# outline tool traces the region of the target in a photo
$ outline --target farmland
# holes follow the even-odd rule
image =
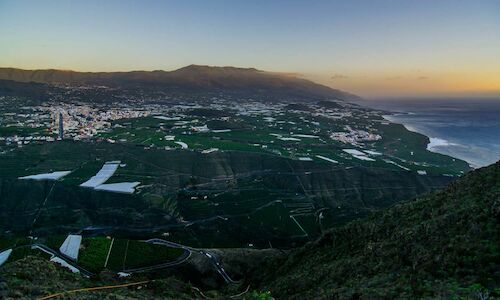
[[[134,144],[152,148],[171,149],[182,148],[175,141],[187,144],[189,149],[196,150],[218,149],[218,150],[268,153],[292,159],[307,157],[316,161],[315,155],[320,155],[336,161],[345,166],[364,166],[374,168],[424,170],[428,173],[456,175],[467,169],[467,165],[449,157],[427,151],[425,147],[429,140],[424,136],[407,130],[401,125],[390,123],[382,118],[382,113],[355,106],[347,106],[335,109],[331,109],[320,106],[299,106],[300,110],[295,106],[273,105],[264,108],[249,105],[246,110],[231,110],[229,106],[215,105],[213,109],[201,109],[183,106],[175,107],[161,115],[139,118],[130,120],[126,119],[118,120],[112,123],[110,129],[98,135],[111,142]],[[381,154],[370,161],[359,160],[342,152],[346,148],[352,148]],[[388,163],[389,160],[398,164]]]
[[[313,239],[326,229],[444,185],[469,169],[465,162],[426,150],[427,137],[407,130],[401,125],[390,123],[382,117],[384,113],[341,102],[324,101],[314,104],[248,103],[235,106],[230,102],[214,101],[203,105],[179,103],[170,105],[147,105],[140,108],[128,107],[121,112],[120,108],[89,108],[69,105],[39,108],[46,119],[47,109],[64,109],[68,112],[92,111],[99,118],[95,129],[78,130],[79,118],[64,120],[69,123],[68,134],[75,137],[52,142],[17,136],[18,141],[4,135],[5,144],[0,143],[0,225],[7,231],[22,235],[30,232],[41,237],[81,230],[86,234],[114,234],[118,236],[144,238],[167,236],[169,240],[196,247],[244,247],[293,246]],[[131,193],[119,193],[99,190],[99,186],[86,187],[80,185],[96,175],[107,162],[114,162],[113,173],[96,184],[132,184]],[[16,178],[59,171],[71,172],[56,181],[20,180]],[[122,258],[108,262],[117,267],[135,267],[134,261],[127,261]],[[105,248],[105,241],[89,241],[96,249]],[[44,134],[53,135],[52,122],[47,121]],[[91,261],[92,251],[81,259]],[[116,239],[116,248],[125,242]],[[36,116],[38,108],[33,108],[32,115]]]

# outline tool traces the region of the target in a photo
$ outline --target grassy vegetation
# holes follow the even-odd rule
[[[129,242],[129,240],[123,239],[115,239],[111,250],[109,259],[108,260],[107,268],[111,270],[115,270],[119,271],[124,269],[127,250]]]
[[[117,271],[152,266],[173,261],[181,255],[185,250],[146,243],[141,241],[122,239],[114,239],[107,267],[109,269]],[[102,258],[102,253],[97,254]]]
[[[263,153],[240,151],[217,152],[208,155],[192,151],[167,151],[156,149],[146,149],[134,145],[64,141],[50,144],[30,145],[0,157],[0,168],[9,172],[0,174],[2,183],[6,188],[0,190],[0,226],[19,233],[30,231],[35,218],[34,233],[39,236],[62,234],[90,226],[111,226],[125,231],[129,228],[136,229],[162,226],[181,242],[193,243],[193,234],[208,235],[197,239],[193,246],[242,246],[250,243],[263,246],[278,239],[292,239],[304,233],[290,217],[297,205],[310,207],[305,213],[314,214],[316,210],[325,209],[322,227],[327,228],[363,215],[369,212],[433,189],[449,182],[453,178],[441,176],[421,176],[411,172],[364,167],[348,168],[325,162],[301,162]],[[127,165],[120,168],[108,182],[139,181],[144,187],[135,195],[100,192],[76,186],[96,174],[105,161],[119,160]],[[56,182],[14,180],[15,177],[58,170],[74,170],[71,174]],[[312,236],[316,236],[321,229],[316,216],[295,218]],[[277,200],[283,200],[283,208],[273,209],[281,215],[272,216],[259,209]],[[177,218],[197,222],[188,231],[183,227],[169,227],[180,223]],[[230,232],[224,227],[234,223],[234,232]],[[280,218],[288,220],[280,225],[273,222]],[[216,231],[227,232],[221,237],[214,237]],[[237,238],[243,233],[248,239],[244,241]],[[343,158],[330,155],[334,160]],[[217,217],[230,218],[225,221]]]
[[[500,163],[471,172],[442,191],[432,193],[329,231],[319,239],[293,251],[286,257],[268,261],[247,278],[244,286],[250,285],[255,290],[248,293],[246,299],[329,299],[375,298],[408,299],[495,299],[499,297],[500,233],[498,202],[500,195]],[[22,295],[37,296],[59,291],[63,285],[67,289],[106,284],[99,279],[92,283],[34,257],[7,263],[0,271],[10,289],[20,290]],[[180,282],[160,279],[154,285],[146,286],[137,294],[138,289],[121,289],[116,291],[120,296],[143,297],[168,297],[180,298],[197,296],[189,287]],[[163,250],[156,248],[143,248],[149,246],[137,241],[116,239],[111,258],[122,268],[127,261],[130,266],[137,263],[140,257],[158,253]],[[88,244],[101,245],[105,238],[85,240]],[[220,291],[209,293],[215,298],[228,296]],[[159,257],[172,257],[167,248]],[[0,239],[5,244],[13,243],[10,238]]]
[[[331,230],[318,240],[292,252],[286,259],[275,261],[256,273],[252,283],[263,289],[270,289],[273,296],[284,299],[310,299],[395,298],[410,299],[461,298],[466,299],[498,297],[500,258],[500,232],[498,202],[500,198],[500,163],[472,172],[440,192],[429,194],[416,200],[400,204],[388,210],[374,214],[367,218],[349,223],[342,227]]]
[[[432,173],[443,173],[456,174],[461,172],[467,170],[467,163],[441,154],[431,152],[426,149],[428,138],[421,134],[409,131],[402,124],[390,124],[388,125],[378,125],[376,128],[385,136],[394,137],[390,139],[383,139],[375,143],[375,148],[382,152],[398,158],[397,162],[407,166],[404,161],[410,161],[425,162],[427,166],[419,168]]]
[[[148,266],[152,266],[168,262],[173,261],[181,255],[184,251],[183,249],[173,248],[168,247],[160,245],[149,244],[144,242],[131,240],[128,246],[125,263],[125,269],[131,269],[138,268]]]
[[[7,287],[0,290],[0,299],[37,299],[64,291],[79,290],[78,292],[67,294],[61,297],[75,299],[177,299],[181,300],[200,299],[204,297],[223,300],[240,293],[245,288],[238,285],[232,285],[222,290],[206,290],[188,282],[183,281],[171,276],[152,279],[138,273],[131,278],[125,278],[118,281],[114,278],[109,276],[103,276],[90,279],[84,277],[79,274],[68,272],[68,270],[48,261],[42,257],[36,255],[32,255],[5,265],[0,268],[0,275],[2,279],[2,287]],[[251,300],[274,300],[269,292],[260,292],[251,290],[240,299]],[[142,281],[148,281],[145,283],[131,286],[127,288],[100,289],[86,290],[86,288],[107,287],[122,284],[136,283]]]
[[[100,272],[104,267],[106,259],[111,243],[111,239],[103,237],[91,237],[87,238],[82,238],[82,248],[79,253],[78,264],[90,271],[96,273]]]
[[[9,264],[18,260],[20,260],[28,256],[34,256],[49,260],[52,257],[48,254],[42,251],[36,249],[32,249],[29,247],[19,247],[21,248],[14,249],[9,258],[7,263],[9,263]]]
[[[31,242],[29,239],[22,237],[16,237],[0,236],[0,251],[19,246],[27,245]]]
[[[64,241],[67,237],[67,235],[51,235],[46,237],[42,240],[40,242],[52,249],[57,250],[60,248]]]
[[[101,272],[105,267],[106,257],[110,252],[107,268],[116,271],[152,266],[173,261],[183,254],[185,250],[147,243],[142,241],[123,239],[113,239],[105,237],[83,237],[77,263],[84,268],[92,272],[97,273]],[[50,258],[42,252],[37,250],[32,250],[29,246],[30,242],[27,238],[0,237],[0,250],[5,250],[11,248],[16,248],[10,256],[9,261],[14,261],[32,255]],[[39,242],[57,251],[64,241],[66,237],[65,235],[55,235],[40,239]]]
[[[0,268],[0,275],[2,278],[2,286],[8,288],[0,290],[0,298],[5,299],[38,299],[48,295],[70,290],[103,286],[109,286],[118,284],[116,279],[105,276],[90,280],[78,274],[74,274],[61,267],[56,264],[50,263],[46,259],[35,256],[31,256],[5,265]],[[74,299],[192,299],[200,297],[198,293],[187,283],[185,283],[172,277],[153,280],[149,283],[127,288],[107,289],[91,291],[83,291],[66,295],[63,297]],[[125,279],[122,283],[136,282],[146,278],[140,277],[129,280]]]
[[[10,249],[14,249],[13,250],[8,259],[7,264],[18,260],[30,255],[48,259],[51,257],[42,251],[36,250],[31,249],[31,245],[33,241],[29,239],[24,237],[0,236],[0,252]]]

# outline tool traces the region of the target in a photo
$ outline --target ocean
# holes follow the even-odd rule
[[[384,117],[393,122],[402,124],[409,130],[421,133],[429,137],[431,142],[428,146],[428,150],[448,155],[467,161],[474,168],[488,165],[500,160],[500,99],[479,100],[475,99],[423,99],[419,100],[365,100],[358,104],[374,108],[392,112]]]

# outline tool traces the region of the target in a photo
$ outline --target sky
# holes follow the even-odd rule
[[[0,66],[30,69],[45,69],[49,68],[88,71],[171,70],[191,64],[246,67],[253,67],[267,71],[292,73],[332,87],[343,89],[368,98],[457,96],[500,97],[500,1],[422,0],[417,1],[391,0],[300,1],[256,0],[165,1],[97,0],[74,1],[70,0],[0,0]]]

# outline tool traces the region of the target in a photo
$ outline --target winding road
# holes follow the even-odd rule
[[[174,261],[168,262],[161,264],[157,265],[138,268],[121,270],[121,272],[128,273],[135,273],[146,272],[164,268],[171,267],[179,265],[183,263],[189,259],[192,253],[193,252],[183,249],[185,250],[181,256],[179,257]]]
[[[16,249],[25,247],[29,247],[32,249],[37,249],[50,255],[54,257],[57,257],[76,269],[83,275],[87,277],[91,277],[96,275],[81,266],[75,261],[71,258],[65,255],[60,252],[49,247],[43,244],[35,243],[37,244],[19,246],[12,249]],[[164,268],[176,266],[182,264],[190,258],[192,252],[185,249],[186,251],[174,261],[167,262],[162,264],[151,266],[139,268],[123,270],[120,272],[129,273],[135,273],[151,271]]]
[[[121,272],[128,273],[134,273],[145,272],[179,265],[187,261],[191,257],[192,253],[197,253],[202,255],[207,258],[215,269],[222,277],[226,283],[236,283],[237,281],[233,280],[227,273],[216,256],[206,250],[194,248],[173,242],[157,238],[144,241],[151,244],[157,244],[173,248],[177,248],[185,250],[183,254],[174,261],[164,263],[157,265],[139,268],[122,270]],[[15,247],[17,248],[26,247],[30,247],[33,249],[37,249],[46,253],[54,257],[57,257],[76,269],[83,275],[87,277],[91,277],[96,275],[84,268],[71,258],[56,250],[50,248],[43,244],[35,243],[37,244]]]
[[[233,280],[227,273],[219,261],[216,256],[205,250],[194,248],[165,240],[156,238],[152,239],[146,240],[147,243],[163,245],[175,248],[180,248],[186,250],[190,252],[195,252],[200,254],[208,258],[216,270],[223,278],[227,283],[235,283],[238,281]]]

